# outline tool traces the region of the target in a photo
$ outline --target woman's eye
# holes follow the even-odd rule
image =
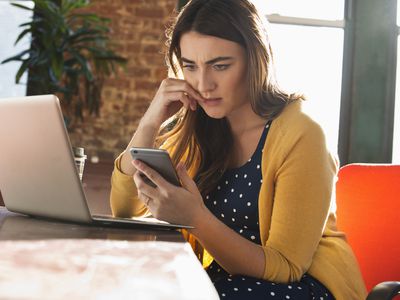
[[[231,65],[227,64],[217,64],[219,65],[215,65],[213,66],[215,70],[220,71],[225,70]]]
[[[195,70],[195,66],[193,65],[183,65],[182,68],[185,69],[189,71],[191,71]]]

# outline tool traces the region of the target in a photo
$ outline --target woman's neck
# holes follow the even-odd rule
[[[251,156],[254,152],[258,144],[258,142],[263,131],[266,121],[265,119],[258,115],[252,110],[250,104],[249,106],[250,109],[243,108],[238,115],[231,115],[227,118],[230,124],[232,132],[233,138],[233,147],[229,164],[229,167],[234,168],[242,166]]]
[[[231,114],[227,118],[231,128],[234,140],[239,139],[249,131],[262,127],[266,123],[265,119],[255,113],[250,104],[242,108],[241,110]]]

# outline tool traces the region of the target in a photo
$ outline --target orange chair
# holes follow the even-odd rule
[[[366,164],[352,164],[342,167],[339,171],[336,189],[338,229],[345,232],[349,243],[352,247],[357,258],[368,290],[374,288],[367,299],[391,299],[400,294],[400,283],[392,280],[400,281],[400,165]],[[380,282],[386,282],[377,286]]]

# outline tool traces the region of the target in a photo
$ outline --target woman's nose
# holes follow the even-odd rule
[[[204,96],[205,95],[209,92],[213,91],[216,87],[217,86],[215,80],[206,72],[199,72],[199,77],[197,81],[198,82],[197,86],[197,90]]]

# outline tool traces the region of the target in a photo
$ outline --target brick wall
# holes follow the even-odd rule
[[[92,0],[92,11],[100,15],[111,19],[110,27],[112,31],[112,40],[115,45],[114,49],[129,60],[125,71],[119,70],[118,75],[106,81],[102,94],[102,103],[99,117],[87,116],[84,122],[78,124],[70,134],[71,145],[84,147],[89,157],[97,156],[101,159],[106,160],[114,159],[126,146],[135,130],[142,114],[144,113],[156,91],[162,79],[166,77],[167,73],[162,52],[165,41],[164,31],[176,6],[177,0]]]

